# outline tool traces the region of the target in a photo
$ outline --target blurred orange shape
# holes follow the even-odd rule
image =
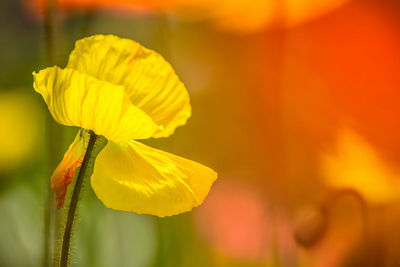
[[[61,9],[65,10],[72,9],[86,9],[107,8],[111,8],[123,10],[125,9],[136,10],[152,10],[167,9],[171,8],[175,6],[174,0],[152,0],[148,1],[144,0],[54,0],[54,3],[58,5]],[[49,1],[50,0],[35,0],[38,8],[44,8]]]
[[[296,26],[309,20],[317,18],[337,9],[346,4],[350,0],[328,0],[324,1],[318,0],[289,0],[281,1],[277,0],[281,3],[281,10],[283,10],[280,20],[283,24],[289,27]]]
[[[342,6],[350,0],[327,0],[323,1],[317,0],[254,0],[250,1],[240,0],[233,0],[213,1],[207,3],[207,10],[214,15],[218,25],[226,29],[235,30],[241,32],[254,32],[271,26],[286,27],[294,27],[301,24],[324,15]]]
[[[400,194],[400,172],[389,165],[384,160],[371,145],[353,131],[349,129],[342,129],[338,136],[336,147],[332,153],[326,153],[322,155],[321,167],[322,175],[326,183],[331,186],[337,188],[351,188],[356,190],[362,194],[366,199],[374,203],[385,203],[395,200]]]
[[[277,25],[287,27],[293,27],[312,19],[316,18],[340,7],[350,0],[254,0],[250,1],[242,0],[163,0],[151,0],[147,1],[143,0],[53,0],[62,10],[83,9],[92,9],[103,8],[123,11],[154,12],[168,12],[170,11],[179,15],[183,18],[191,20],[206,19],[213,21],[218,26],[225,29],[246,33],[261,30],[266,27]],[[32,2],[25,0],[32,10],[43,10],[46,4],[46,0],[35,0]]]
[[[311,117],[317,108],[320,112],[327,106],[333,106],[332,110],[325,112],[325,116],[331,115],[327,112],[338,114],[338,121],[344,117],[351,120],[357,125],[357,129],[380,151],[393,160],[400,160],[400,125],[398,121],[400,111],[398,107],[400,76],[400,43],[397,10],[386,1],[379,2],[373,1],[354,1],[333,15],[317,23],[299,29],[290,36],[290,61],[301,59],[291,70],[291,81],[298,76],[298,69],[310,69],[310,73],[302,76],[290,84],[295,88],[296,84],[303,84],[299,94],[307,93],[312,84],[315,88],[328,88],[321,99],[315,99],[316,105],[310,108],[307,102],[298,109],[309,109],[309,113],[304,115]],[[312,121],[305,117],[317,127],[322,124],[320,117]],[[321,89],[309,97],[314,97]],[[333,128],[326,128],[331,132]],[[304,78],[308,75],[308,80]]]
[[[259,195],[244,185],[237,182],[231,182],[224,180],[224,182],[217,183],[202,206],[198,208],[195,214],[198,228],[203,238],[215,249],[222,254],[239,259],[250,260],[264,260],[270,250],[271,229],[272,224],[261,199]]]

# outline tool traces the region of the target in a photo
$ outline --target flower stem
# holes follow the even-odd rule
[[[96,158],[101,151],[105,146],[107,144],[107,140],[103,136],[99,136],[90,131],[90,136],[88,145],[74,188],[71,199],[64,231],[61,250],[60,263],[59,267],[64,267],[68,266],[68,261],[69,255],[71,234],[75,217],[77,206],[79,199],[79,195],[84,181],[90,178],[93,172],[95,162]]]
[[[54,204],[54,194],[48,182],[46,184],[46,202],[44,212],[44,232],[43,253],[43,257],[42,261],[43,267],[47,267],[52,266],[52,261],[54,249],[53,242],[54,244],[56,233],[56,228],[57,216]],[[44,19],[44,24],[43,22],[44,29],[45,43],[46,59],[47,65],[52,65],[56,64],[57,45],[55,36],[56,32],[60,32],[57,11],[57,5],[56,0],[45,0]],[[62,140],[63,133],[62,135],[61,127],[54,122],[51,116],[47,116],[47,131],[49,143],[48,144],[47,159],[49,168],[48,172],[49,176],[57,165],[57,160],[62,154],[60,143],[60,139]]]

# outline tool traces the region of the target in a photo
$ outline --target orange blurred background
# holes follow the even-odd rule
[[[153,146],[201,162],[217,171],[219,178],[203,205],[190,213],[163,219],[109,211],[87,190],[76,235],[75,266],[249,266],[372,267],[399,266],[400,236],[396,230],[400,220],[400,107],[400,4],[395,0],[332,0],[328,1],[306,0],[221,0],[117,1],[95,0],[59,0],[52,2],[58,27],[54,29],[57,61],[63,63],[77,38],[97,33],[110,33],[134,39],[159,52],[171,63],[191,94],[193,115],[186,126],[178,129],[172,138],[148,141]],[[45,31],[47,6],[43,0],[9,1],[0,4],[3,23],[0,27],[2,53],[0,57],[0,109],[12,110],[6,105],[13,103],[31,109],[22,113],[14,112],[3,113],[0,146],[0,163],[0,211],[7,216],[0,223],[0,262],[7,266],[41,266],[43,211],[49,164],[46,153],[49,142],[43,131],[49,131],[50,123],[43,124],[43,114],[47,111],[31,87],[31,71],[46,65]],[[22,143],[7,137],[13,136],[16,128],[12,122],[21,124],[29,142]],[[63,135],[59,150],[64,151],[73,137],[75,129],[62,129]],[[30,97],[29,105],[5,98],[22,90]],[[27,146],[16,158],[9,143]],[[26,258],[21,258],[11,251],[24,251]],[[33,125],[22,122],[28,118],[39,121]]]

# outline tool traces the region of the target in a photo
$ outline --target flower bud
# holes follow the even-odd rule
[[[309,208],[311,209],[306,209],[302,211],[299,215],[296,220],[294,232],[294,238],[298,244],[305,247],[309,247],[313,245],[320,240],[323,235],[326,231],[327,227],[327,215],[325,211],[321,209],[315,208]]]

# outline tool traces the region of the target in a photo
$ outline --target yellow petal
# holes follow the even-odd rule
[[[86,73],[100,80],[104,80],[116,85],[123,85],[133,104],[140,108],[152,117],[153,121],[162,127],[152,137],[165,137],[171,135],[178,126],[184,125],[191,114],[191,107],[188,93],[185,87],[169,64],[157,53],[142,46],[137,42],[111,35],[94,35],[77,41],[74,49],[70,56],[67,67],[75,69],[83,73]]]
[[[38,73],[33,73],[34,77],[34,87],[43,97],[54,119],[61,124],[93,130],[96,134],[101,135],[115,142],[123,142],[134,139],[150,138],[158,128],[158,127],[147,114],[130,102],[122,86],[114,85],[105,81],[101,81],[72,69],[61,69],[57,67],[53,67],[42,70]]]
[[[218,176],[213,170],[200,164],[147,146],[135,141],[130,142],[122,144],[109,143],[97,158],[95,169],[91,181],[92,187],[97,196],[107,207],[118,210],[134,212],[140,214],[150,214],[162,217],[173,215],[188,211],[201,204],[208,193],[211,186]]]
[[[69,148],[65,154],[63,159],[53,173],[51,177],[51,188],[55,191],[56,195],[57,208],[64,208],[64,204],[67,190],[72,181],[74,177],[76,168],[80,167],[82,163],[85,153],[87,146],[88,139],[88,135],[85,131],[81,130],[77,135],[74,141]]]

